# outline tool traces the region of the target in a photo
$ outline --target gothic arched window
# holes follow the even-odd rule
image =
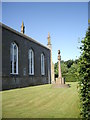
[[[41,55],[41,75],[45,75],[45,58],[43,52]]]
[[[18,45],[17,47],[16,43],[11,43],[10,50],[10,56],[11,70],[11,74],[18,74]]]
[[[30,75],[34,75],[34,53],[32,49],[30,49],[29,52],[29,73]]]

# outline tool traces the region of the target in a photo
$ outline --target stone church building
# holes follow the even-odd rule
[[[54,73],[52,77],[52,72],[54,72],[54,68],[52,71],[51,69],[53,68],[52,59],[52,54],[51,47],[50,36],[48,33],[48,42],[47,46],[45,46],[33,39],[24,34],[25,33],[25,29],[24,24],[22,21],[21,32],[19,32],[1,23],[0,24],[0,29],[2,29],[2,90],[10,89],[15,88],[27,87],[28,86],[46,84],[50,84],[53,77],[54,77]]]

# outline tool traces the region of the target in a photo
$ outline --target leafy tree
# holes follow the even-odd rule
[[[61,62],[61,69],[62,77],[65,77],[68,72],[68,70],[67,65],[63,62]]]
[[[73,60],[69,60],[65,62],[68,68],[72,67],[70,66],[75,62]]]
[[[79,60],[80,59],[77,59],[73,62],[76,64],[78,64]]]
[[[78,73],[79,79],[80,93],[81,108],[81,114],[82,118],[84,118],[88,120],[89,118],[90,120],[90,27],[89,27],[87,32],[86,34],[86,38],[85,36],[84,40],[80,41],[82,42],[82,46],[80,48],[82,53],[79,60],[79,66]]]
[[[78,66],[77,62],[79,61],[77,60],[73,61],[73,63],[69,69],[67,66],[66,61],[63,61],[62,59],[61,63],[61,67],[62,77],[64,77],[66,81],[73,82],[77,81],[76,74]],[[55,63],[55,78],[58,77],[58,63],[59,62]],[[68,59],[68,61],[69,61],[69,60]],[[71,61],[71,60],[70,59],[70,61]]]
[[[58,76],[58,63],[59,62],[55,63],[54,67],[55,77],[56,79]]]
[[[75,77],[76,79],[77,77],[77,70],[79,66],[77,65],[79,64],[74,63],[73,64],[69,69],[70,73],[72,73]]]
[[[76,82],[78,79],[77,74],[78,64],[73,63],[73,65],[70,65],[72,66],[68,69],[68,73],[66,77],[66,81]]]
[[[61,60],[61,64],[64,63],[65,63],[64,60]]]
[[[65,61],[61,61],[61,69],[62,75],[64,78],[67,73],[68,71],[67,65],[63,62]],[[58,77],[58,63],[59,62],[55,63],[54,67],[55,71],[55,78]]]

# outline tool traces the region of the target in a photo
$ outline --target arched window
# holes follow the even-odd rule
[[[16,43],[11,43],[10,50],[10,56],[11,70],[11,74],[18,74],[18,45],[17,47]]]
[[[32,49],[30,49],[29,52],[29,73],[30,75],[34,75],[34,53]]]
[[[45,75],[45,58],[43,52],[41,55],[41,75]]]

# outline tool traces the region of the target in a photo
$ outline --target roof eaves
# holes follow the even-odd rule
[[[39,45],[45,48],[51,50],[46,46],[45,46],[42,44],[38,42],[32,38],[28,36],[17,31],[10,27],[9,27],[6,25],[0,22],[0,25],[5,28],[15,33],[16,34],[20,35],[20,36],[25,38],[33,42],[34,42]]]

